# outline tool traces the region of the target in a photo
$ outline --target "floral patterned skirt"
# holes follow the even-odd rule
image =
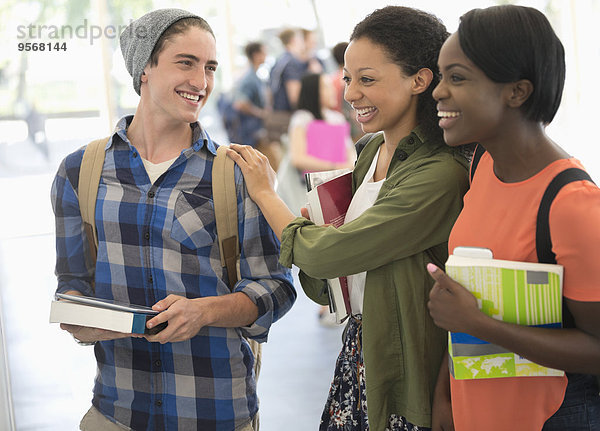
[[[321,419],[319,431],[369,431],[368,420],[365,381],[365,373],[361,343],[362,343],[362,315],[357,315],[349,318],[343,342],[342,350],[336,362],[333,380]],[[430,429],[415,426],[407,422],[404,417],[392,414],[388,420],[386,431],[425,431]]]

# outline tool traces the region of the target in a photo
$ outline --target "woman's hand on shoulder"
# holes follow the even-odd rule
[[[231,144],[227,150],[227,154],[240,168],[244,176],[246,186],[251,197],[254,201],[258,201],[262,193],[275,193],[276,174],[270,165],[266,156],[259,151],[247,145]]]

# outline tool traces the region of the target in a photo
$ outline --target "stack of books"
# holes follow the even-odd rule
[[[352,198],[352,171],[347,169],[333,171],[313,172],[305,174],[307,189],[307,208],[310,219],[318,225],[331,225],[339,228],[344,222],[346,213]],[[328,290],[330,310],[335,316],[337,323],[342,323],[352,312],[350,303],[348,285],[346,276],[328,280]]]

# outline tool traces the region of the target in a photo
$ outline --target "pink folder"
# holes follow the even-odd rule
[[[323,120],[313,120],[308,125],[306,134],[307,144],[307,153],[312,156],[320,159],[332,162],[343,162],[347,160],[347,140],[350,135],[350,123],[330,124]]]

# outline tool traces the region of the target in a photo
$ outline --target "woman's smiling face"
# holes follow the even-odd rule
[[[433,92],[433,96],[437,101],[439,125],[443,130],[446,143],[453,146],[475,142],[484,142],[493,138],[502,131],[507,108],[505,91],[509,85],[494,82],[465,55],[460,45],[458,35],[455,33],[448,38],[441,49],[438,62],[441,75],[440,82]]]
[[[401,67],[391,61],[381,46],[372,42],[368,38],[362,37],[351,42],[348,46],[345,53],[344,80],[346,84],[344,98],[352,106],[356,113],[356,117],[364,132],[376,132],[381,130],[393,136],[393,131],[399,129],[404,130],[408,126],[409,130],[416,126],[416,115],[414,114],[416,103],[412,88],[413,80],[405,75]]]

